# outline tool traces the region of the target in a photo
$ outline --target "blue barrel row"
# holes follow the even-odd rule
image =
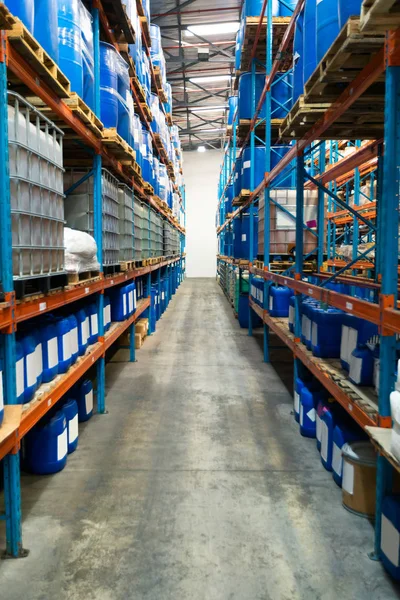
[[[93,386],[91,380],[86,379],[79,382],[69,391],[67,395],[56,404],[53,410],[49,411],[28,433],[23,440],[21,456],[23,468],[35,474],[42,475],[52,474],[60,471],[66,466],[67,456],[75,451],[78,445],[79,428],[78,423],[88,421],[93,413]]]

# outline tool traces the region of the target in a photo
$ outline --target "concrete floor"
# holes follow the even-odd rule
[[[138,364],[119,362],[107,366],[107,416],[97,416],[81,428],[78,451],[69,458],[65,471],[50,477],[22,476],[24,545],[31,550],[28,559],[0,562],[0,600],[30,599],[135,600],[386,600],[400,596],[380,564],[370,561],[366,553],[372,548],[373,532],[370,523],[343,510],[340,491],[320,463],[314,440],[302,439],[291,414],[292,398],[273,367],[263,363],[258,338],[251,338],[237,325],[227,301],[213,279],[186,280],[158,325],[157,331],[137,354]]]

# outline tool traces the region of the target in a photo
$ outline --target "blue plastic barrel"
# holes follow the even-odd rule
[[[145,181],[150,182],[152,175],[152,141],[150,132],[142,128],[143,143],[142,141],[142,176]]]
[[[236,158],[233,177],[234,189],[234,197],[238,196],[242,188],[241,174],[242,170],[242,156]]]
[[[43,364],[43,370],[42,379],[43,383],[47,383],[53,380],[58,373],[58,340],[57,327],[53,320],[48,320],[40,330],[41,342],[42,342]]]
[[[291,17],[294,10],[297,4],[297,0],[285,0],[286,7],[283,3],[279,2],[279,16],[282,17]]]
[[[236,96],[230,96],[228,99],[228,118],[227,123],[228,125],[232,125],[234,120],[235,113],[238,106],[238,96],[234,95]]]
[[[246,0],[243,6],[242,17],[251,16],[260,16],[263,5],[263,0]],[[279,8],[279,4],[280,4],[278,0],[272,0],[272,16],[275,17],[280,16]],[[265,17],[267,13],[267,9],[266,8],[264,15]]]
[[[293,85],[293,76],[292,72],[278,72],[273,80],[271,88],[271,119],[285,118],[292,105]],[[263,86],[265,81],[265,75],[263,75],[264,79]]]
[[[248,72],[242,74],[239,79],[238,106],[238,119],[252,119],[254,112],[252,106],[252,74]],[[265,74],[259,73],[255,73],[255,107],[257,107],[260,98],[265,84]],[[265,100],[259,113],[259,118],[265,118],[266,112]]]
[[[151,54],[160,54],[162,50],[161,45],[161,31],[159,26],[155,24],[152,23],[150,26],[151,46]]]
[[[75,363],[77,359],[79,354],[78,331],[78,323],[76,318],[73,314],[68,317],[70,325],[70,339],[71,361],[71,365]]]
[[[395,580],[400,581],[400,495],[388,495],[383,499],[381,521],[381,538],[380,542],[382,563],[385,568]]]
[[[85,379],[77,388],[78,419],[79,422],[84,422],[88,420],[92,417],[93,411],[93,387],[92,383],[89,379]]]
[[[349,370],[349,380],[356,385],[367,386],[371,386],[373,382],[374,356],[372,351],[366,346],[359,346],[353,350],[350,357]]]
[[[117,65],[117,69],[118,79],[117,77],[118,93],[117,97],[118,103],[118,122],[117,131],[120,136],[132,146],[131,135],[131,113],[127,99],[128,95],[130,95],[130,88],[129,69],[127,64],[123,58],[116,52],[115,57]]]
[[[72,363],[71,351],[70,334],[70,322],[68,318],[57,318],[56,321],[58,343],[59,373],[66,373]]]
[[[309,315],[312,322],[311,337],[311,348],[314,355],[318,357],[329,358],[340,358],[341,334],[341,329],[343,321],[343,312],[336,309],[332,309],[324,310],[318,307],[313,307],[310,311]]]
[[[119,322],[123,321],[127,318],[128,314],[128,307],[127,286],[123,286],[114,289],[110,291],[111,311],[111,318],[113,322]]]
[[[300,399],[302,390],[307,383],[303,378],[297,377],[295,378],[294,391],[294,415],[296,422],[299,422],[300,418]]]
[[[253,246],[250,257],[250,222],[251,222],[249,213],[242,213],[241,236],[241,254],[240,258],[252,260],[257,257],[258,249],[258,214],[253,215],[254,230],[253,241]]]
[[[230,184],[227,188],[225,195],[225,215],[232,212],[233,208],[232,207],[232,203],[235,196],[234,193],[234,185]]]
[[[36,339],[31,335],[26,335],[21,339],[24,355],[24,391],[23,402],[26,403],[30,401],[34,395],[37,389],[37,368],[35,351],[36,353]]]
[[[319,63],[336,38],[339,32],[338,5],[336,0],[318,0],[316,7],[316,49],[317,63]]]
[[[136,308],[136,293],[135,284],[132,280],[132,282],[126,286],[127,302],[128,315],[131,316],[134,312]]]
[[[299,96],[304,93],[304,54],[305,50],[303,44],[304,16],[304,9],[297,16],[295,25],[294,42],[293,71],[293,85],[292,104],[295,104]]]
[[[362,430],[354,423],[340,419],[336,425],[333,432],[332,470],[333,479],[337,485],[342,486],[342,473],[343,465],[342,448],[344,444],[365,439],[366,436]]]
[[[356,16],[357,18],[360,14],[362,2],[364,0],[338,0],[338,6],[339,14],[338,12],[339,20],[339,31],[343,28],[347,21],[351,16]]]
[[[10,12],[21,20],[31,33],[35,32],[34,31],[34,0],[4,0],[5,5],[9,8]]]
[[[117,52],[113,46],[104,42],[100,42],[100,90],[101,112],[101,120],[106,128],[112,127],[117,128],[118,122],[118,59]]]
[[[56,473],[63,469],[67,461],[68,445],[66,420],[63,412],[59,411],[49,420],[43,420],[28,433],[25,439],[25,462],[29,470],[33,473],[41,475]]]
[[[104,296],[104,330],[106,333],[109,329],[111,325],[111,302],[109,296]]]
[[[24,367],[25,360],[25,356],[24,347],[21,339],[16,341],[16,388],[17,404],[25,403],[24,402],[25,379],[24,377],[25,365]]]
[[[251,147],[249,146],[244,149],[242,157],[241,185],[243,189],[251,190],[258,186],[263,180],[266,169],[265,162],[265,146],[255,146],[254,151],[254,187],[251,186]]]
[[[324,400],[320,400],[317,406],[316,415],[316,443],[318,451],[322,450],[321,449],[322,426],[322,422],[323,416],[326,410],[328,410],[328,403]]]
[[[84,309],[80,309],[75,315],[77,322],[78,330],[78,352],[80,356],[84,355],[87,349],[88,344],[89,332],[89,317]]]
[[[269,289],[269,312],[270,316],[275,317],[288,317],[289,311],[289,302],[292,295],[292,290],[287,287],[281,286],[271,286]]]
[[[37,388],[39,388],[42,382],[43,366],[43,354],[41,338],[41,334],[39,329],[33,329],[30,334],[34,337],[35,343],[35,357],[34,357],[36,373],[37,384]]]
[[[58,63],[58,22],[57,3],[53,0],[34,0],[34,36],[44,49],[55,62]],[[26,4],[26,0],[22,0],[22,4]]]
[[[150,295],[151,297],[151,301],[149,314],[150,328],[153,333],[156,329],[156,325],[157,317],[156,313],[157,311],[157,307],[158,291],[156,287],[157,286],[152,286]]]
[[[235,69],[236,71],[240,70],[241,62],[241,61],[243,34],[244,27],[243,22],[243,20],[238,31],[236,35],[235,42]]]
[[[323,465],[328,471],[332,470],[333,435],[333,431],[336,423],[335,420],[334,409],[332,403],[328,403],[320,416],[321,422],[321,445],[320,449],[321,453],[321,461]]]
[[[3,363],[0,359],[0,426],[1,426],[4,416],[4,397],[3,388],[4,390],[3,381]]]
[[[304,83],[305,85],[314,71],[317,65],[316,50],[316,0],[305,0],[303,34],[303,41],[304,57],[303,66],[304,72],[303,77]]]
[[[66,420],[67,430],[67,438],[68,444],[67,449],[69,455],[76,450],[78,443],[78,407],[77,403],[75,399],[69,399],[63,406],[63,412]]]
[[[58,40],[59,62],[60,68],[70,81],[72,90],[82,97],[83,93],[83,72],[82,45],[80,21],[80,4],[79,0],[63,0],[58,2]],[[47,21],[44,27],[48,27]]]
[[[316,438],[316,409],[320,400],[324,397],[324,392],[321,388],[320,384],[314,380],[314,381],[303,386],[300,396],[300,418],[299,416],[300,434],[304,437]]]
[[[98,340],[98,330],[99,332],[98,323],[98,318],[97,307],[94,302],[86,307],[86,312],[89,318],[89,335],[88,344],[90,345],[95,344]]]
[[[272,187],[277,188],[289,188],[294,187],[295,177],[295,171],[292,167],[292,163],[289,163],[272,181]],[[291,146],[287,145],[276,145],[271,147],[271,155],[270,157],[271,171],[287,153],[290,150]]]
[[[295,315],[295,299],[293,295],[292,295],[289,300],[289,305],[288,316],[289,320],[288,322],[289,330],[293,333],[294,333]]]

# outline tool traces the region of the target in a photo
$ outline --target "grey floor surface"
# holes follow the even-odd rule
[[[321,465],[314,441],[302,438],[291,414],[292,398],[273,367],[263,363],[259,342],[240,329],[227,302],[216,282],[210,279],[186,279],[153,334],[137,354],[138,363],[114,362],[107,366],[107,416],[96,416],[80,430],[79,446],[62,473],[47,478],[22,476],[23,540],[31,555],[26,559],[0,562],[0,600],[32,599],[115,600],[125,599],[176,600],[386,600],[400,596],[380,564],[370,561],[367,555],[373,544],[373,528],[367,521],[349,513],[341,506],[341,492]],[[4,545],[4,531],[0,528],[0,542]]]

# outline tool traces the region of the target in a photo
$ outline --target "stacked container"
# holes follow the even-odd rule
[[[119,190],[119,261],[130,261],[134,259],[134,220],[133,197],[133,192],[127,185],[120,185]]]

